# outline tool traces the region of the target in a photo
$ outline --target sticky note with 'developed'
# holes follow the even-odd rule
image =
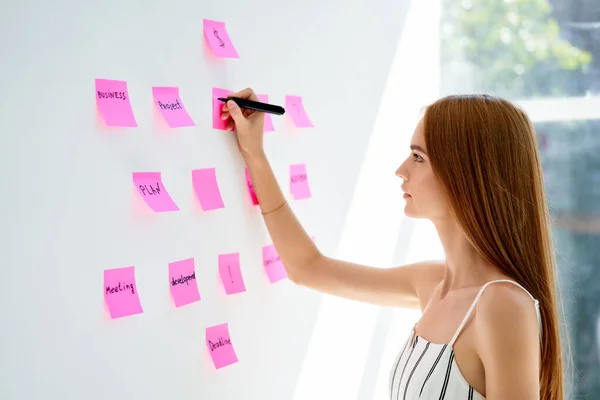
[[[217,181],[216,176],[215,168],[208,168],[204,169],[192,170],[192,182],[194,190],[203,210],[211,210],[223,208],[224,204],[221,195]]]
[[[197,284],[195,271],[194,258],[187,259],[169,263],[169,284],[172,297],[176,307],[178,307],[192,303],[200,300],[200,296]]]
[[[129,267],[104,270],[104,298],[110,314],[111,318],[116,318],[138,314],[143,312],[139,297],[135,280],[135,270],[133,265]]]
[[[96,99],[97,106],[107,126],[124,127],[136,127],[138,126],[133,113],[128,93],[127,82],[123,81],[103,79],[95,79]]]
[[[213,361],[215,368],[218,369],[238,362],[237,356],[233,347],[227,323],[222,324],[206,328],[206,342],[209,353]]]
[[[179,208],[172,199],[162,183],[160,172],[137,172],[133,174],[133,181],[139,193],[151,209],[156,212],[178,211]]]

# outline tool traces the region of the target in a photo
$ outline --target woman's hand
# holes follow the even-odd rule
[[[241,109],[235,102],[230,100],[222,108],[221,119],[227,120],[227,130],[235,130],[237,138],[239,149],[243,156],[250,155],[258,155],[263,153],[264,113],[246,109]],[[228,97],[234,97],[256,101],[260,101],[252,89],[248,88],[247,89],[234,93],[229,94]]]

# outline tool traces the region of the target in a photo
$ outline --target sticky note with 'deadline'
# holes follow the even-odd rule
[[[246,289],[241,272],[239,257],[239,253],[230,253],[228,254],[220,254],[218,257],[218,264],[219,274],[223,283],[227,295],[246,291]]]
[[[291,118],[295,126],[300,128],[307,127],[314,127],[303,105],[302,97],[298,96],[293,96],[289,95],[285,97],[285,105],[287,113]]]
[[[215,168],[208,168],[204,169],[192,170],[192,182],[194,190],[203,210],[207,211],[208,210],[223,208],[224,204],[221,195],[217,182]]]
[[[215,56],[222,58],[240,58],[230,38],[225,26],[224,22],[203,19],[203,28],[205,36]]]
[[[153,87],[152,90],[154,100],[156,105],[169,127],[173,128],[195,126],[194,122],[189,115],[182,102],[179,95],[179,87]]]
[[[138,126],[133,113],[129,97],[126,81],[111,80],[105,79],[95,79],[96,98],[97,106],[107,126],[124,127],[136,127]]]
[[[177,211],[179,208],[172,199],[162,183],[160,172],[137,172],[133,174],[133,181],[138,191],[144,200],[153,211],[158,212]]]
[[[306,170],[306,166],[307,165],[303,164],[290,165],[290,186],[291,192],[295,199],[301,199],[310,198],[311,196],[310,188],[308,183]]]
[[[111,318],[116,318],[138,314],[143,312],[139,297],[135,280],[135,271],[133,266],[128,267],[104,270],[104,298],[110,314]]]
[[[233,347],[227,323],[222,324],[206,328],[206,342],[209,353],[213,361],[215,368],[218,369],[238,362],[237,356]]]
[[[169,281],[170,291],[176,307],[178,307],[192,303],[200,300],[200,296],[197,284],[195,271],[194,258],[169,263]]]
[[[263,264],[268,276],[271,283],[274,283],[288,277],[287,273],[283,264],[276,250],[274,245],[267,245],[262,248],[263,260]]]

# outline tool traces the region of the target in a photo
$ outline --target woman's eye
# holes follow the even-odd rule
[[[413,160],[419,162],[423,161],[422,156],[421,158],[418,154],[414,153],[413,154]]]

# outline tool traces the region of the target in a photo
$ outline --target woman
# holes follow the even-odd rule
[[[563,374],[549,220],[534,130],[526,114],[507,101],[488,95],[445,97],[430,105],[415,130],[410,145],[411,153],[395,173],[403,180],[406,216],[428,219],[434,223],[445,251],[445,262],[427,261],[395,268],[374,268],[333,259],[321,254],[296,218],[283,196],[263,149],[263,114],[240,109],[232,100],[223,106],[222,118],[228,120],[228,128],[236,131],[239,148],[248,168],[268,231],[292,282],[331,294],[381,305],[420,308],[423,313],[392,367],[390,379],[390,398],[395,399],[480,399],[499,400],[563,399]],[[251,88],[229,95],[258,101]]]

